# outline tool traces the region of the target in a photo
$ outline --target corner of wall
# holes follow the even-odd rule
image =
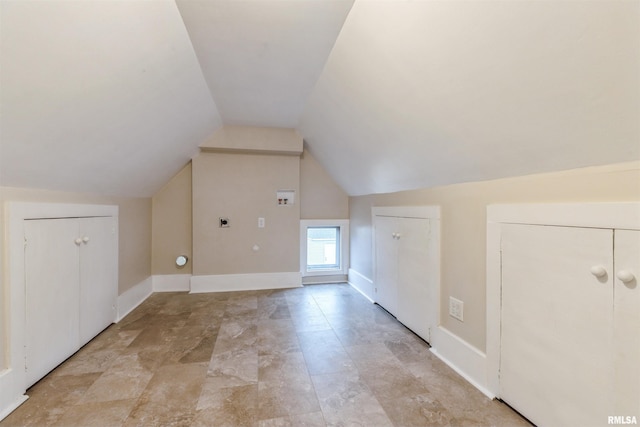
[[[350,268],[348,271],[348,283],[355,289],[359,292],[366,298],[373,303],[374,302],[374,296],[373,281],[367,277],[355,270]]]
[[[143,302],[153,293],[153,283],[152,276],[149,277],[130,288],[118,296],[117,303],[117,318],[116,322],[119,322]]]

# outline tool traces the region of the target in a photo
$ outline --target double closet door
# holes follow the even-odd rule
[[[640,416],[640,290],[637,277],[640,272],[640,231],[574,227],[504,224],[502,230],[502,292],[500,378],[500,397],[536,424],[542,426],[562,426],[566,425],[597,426],[607,425],[609,416]]]
[[[399,217],[379,215],[374,215],[375,263],[375,301],[406,326],[425,340],[429,342],[431,329],[437,325],[437,295],[439,275],[438,271],[439,265],[437,249],[440,245],[437,241],[437,220],[426,218]]]
[[[26,335],[26,373],[27,387],[35,383],[99,333],[115,320],[117,291],[117,220],[113,217],[91,217],[87,218],[36,219],[24,221],[25,243]]]

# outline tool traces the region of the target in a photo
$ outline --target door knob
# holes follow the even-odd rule
[[[393,232],[395,233],[392,233],[392,238],[395,238],[393,239],[397,238],[397,233]]]
[[[86,243],[90,240],[89,237],[85,236],[82,238],[82,242]]]
[[[635,278],[634,274],[631,271],[627,270],[619,270],[616,275],[617,278],[624,283],[628,283],[632,282]]]
[[[401,235],[400,233],[396,233],[396,239],[400,239]]]
[[[76,238],[74,241],[76,245],[80,245],[82,243],[82,239],[80,238]]]
[[[590,271],[594,276],[598,278],[602,278],[606,276],[607,272],[604,266],[598,265],[591,267]]]

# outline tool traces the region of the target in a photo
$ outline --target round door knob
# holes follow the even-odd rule
[[[76,238],[74,242],[75,242],[76,245],[80,245],[82,243],[82,239],[80,238]]]
[[[632,282],[635,278],[634,274],[631,271],[627,270],[619,270],[616,275],[617,278],[624,283],[628,283]]]
[[[397,238],[397,233],[392,233],[392,238],[395,238],[393,239]]]
[[[598,278],[602,278],[606,276],[607,272],[605,267],[600,265],[596,265],[596,266],[591,267],[590,271],[594,276]]]
[[[396,233],[396,238],[399,239],[401,238],[401,234],[400,233]]]
[[[89,237],[86,236],[82,238],[82,242],[86,243],[90,240]]]

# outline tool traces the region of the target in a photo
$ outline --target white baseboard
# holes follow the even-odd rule
[[[233,291],[256,290],[278,289],[300,287],[302,286],[302,280],[300,272],[280,272],[278,273],[229,274],[225,275],[212,275],[192,276],[190,284],[191,293],[220,292]]]
[[[150,296],[153,291],[153,276],[149,276],[148,278],[137,284],[120,295],[118,297],[117,301],[118,313],[116,322],[118,322],[122,319]]]
[[[306,276],[302,278],[302,283],[306,285],[319,284],[343,283],[347,282],[347,275],[322,275],[320,276]]]
[[[487,360],[485,354],[468,343],[441,326],[440,326],[431,333],[431,351],[440,359],[485,395],[491,399],[497,397],[487,387]]]
[[[24,382],[25,384],[24,364],[20,365],[18,362],[14,368],[7,368],[0,371],[0,421],[6,417],[29,398],[25,393],[26,392]],[[21,370],[17,368],[22,368]]]
[[[365,297],[372,302],[375,302],[374,297],[374,290],[373,281],[355,270],[349,268],[348,275],[348,282],[352,287],[358,291]]]
[[[191,274],[173,274],[169,275],[152,275],[152,288],[153,292],[173,292],[190,291],[190,284]]]
[[[18,398],[6,406],[1,408],[0,409],[0,421],[1,421],[5,418],[12,412],[25,402],[28,398],[28,396],[26,395],[18,395]]]

